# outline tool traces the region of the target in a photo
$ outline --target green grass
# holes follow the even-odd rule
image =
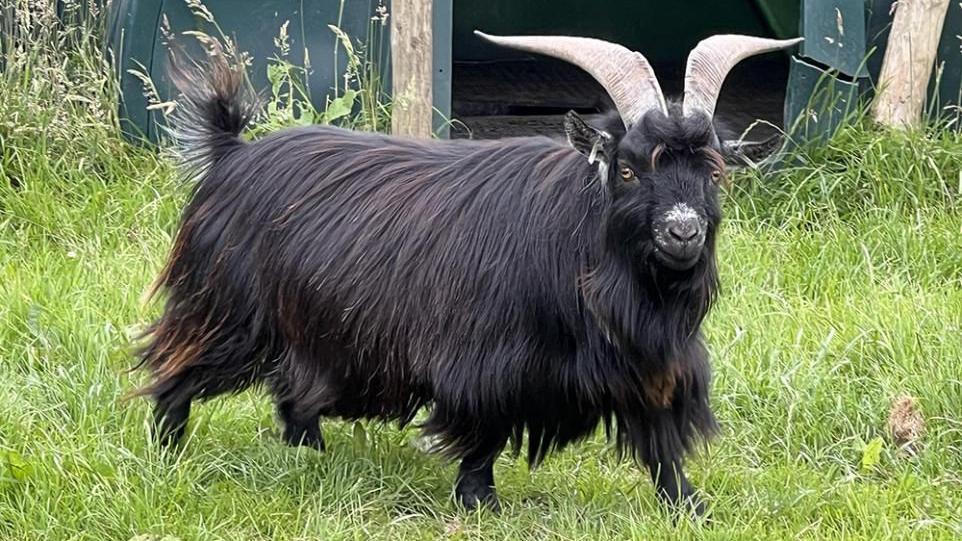
[[[802,165],[778,174],[739,173],[724,204],[728,216],[720,247],[724,293],[706,324],[716,375],[712,396],[724,433],[690,463],[691,478],[707,493],[715,520],[709,525],[671,516],[657,503],[646,475],[630,463],[617,460],[600,435],[550,458],[541,469],[530,473],[520,460],[505,454],[495,467],[504,511],[499,515],[458,511],[449,494],[455,469],[413,446],[416,433],[374,423],[325,422],[328,453],[291,449],[280,444],[269,399],[254,391],[194,408],[187,444],[174,453],[162,454],[148,441],[149,403],[124,398],[143,378],[130,372],[129,337],[157,311],[139,299],[161,266],[187,193],[164,158],[125,143],[115,134],[110,77],[90,44],[82,39],[7,70],[0,83],[0,540],[297,539],[953,539],[962,535],[962,139],[949,132],[881,133],[857,125],[842,131],[828,147],[811,151]],[[917,397],[929,425],[920,456],[906,457],[897,450],[885,431],[889,403],[903,393]],[[881,437],[882,452],[875,466],[861,467],[864,450]]]
[[[197,407],[187,444],[174,456],[164,456],[148,443],[149,404],[123,398],[140,380],[126,372],[132,361],[127,349],[131,327],[146,322],[153,310],[141,308],[139,298],[161,265],[186,194],[165,161],[144,150],[124,146],[123,167],[105,154],[91,158],[100,168],[57,158],[58,152],[35,156],[0,181],[0,299],[0,451],[13,452],[29,465],[29,473],[0,480],[0,539],[127,539],[139,534],[168,534],[183,539],[432,539],[442,537],[600,539],[672,537],[949,538],[962,532],[962,416],[962,221],[955,187],[930,192],[913,187],[904,172],[926,156],[945,156],[918,175],[957,175],[962,142],[914,134],[909,142],[852,128],[827,151],[811,166],[770,177],[736,176],[721,248],[725,292],[707,324],[717,376],[713,396],[725,433],[691,463],[692,476],[708,494],[716,522],[711,527],[673,519],[658,506],[646,476],[630,464],[617,461],[599,436],[550,459],[543,468],[530,474],[520,461],[505,455],[496,467],[505,510],[500,516],[466,514],[455,509],[449,494],[454,469],[412,446],[413,432],[366,423],[366,440],[357,439],[354,425],[330,421],[324,426],[330,449],[324,456],[280,445],[268,399],[254,392]],[[903,458],[889,442],[884,430],[889,400],[904,392],[918,397],[930,424],[922,456]],[[859,464],[865,444],[880,435],[886,442],[879,465],[864,472]],[[874,141],[874,152],[860,156],[856,145]],[[21,187],[8,187],[14,173]]]

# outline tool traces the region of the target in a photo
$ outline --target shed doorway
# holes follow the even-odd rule
[[[667,98],[681,96],[686,55],[702,38],[719,33],[735,33],[778,38],[795,37],[798,26],[798,0],[750,0],[744,1],[691,0],[682,2],[631,0],[585,2],[578,0],[484,0],[460,0],[453,4],[452,65],[452,117],[458,120],[451,128],[451,137],[485,139],[537,134],[562,137],[562,116],[572,109],[590,118],[612,108],[606,93],[589,75],[578,68],[558,61],[499,48],[485,43],[471,33],[476,29],[495,34],[552,34],[594,37],[618,43],[644,54],[653,65]],[[789,74],[788,54],[774,53],[746,60],[731,72],[722,91],[715,120],[722,139],[736,139],[758,119],[770,124],[758,123],[747,138],[758,141],[772,135],[782,126],[786,82]]]

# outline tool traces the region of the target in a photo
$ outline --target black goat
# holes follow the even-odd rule
[[[584,67],[608,88],[621,115],[611,127],[590,127],[572,112],[564,119],[570,147],[539,137],[492,141],[418,141],[317,126],[286,130],[249,143],[239,138],[254,105],[246,96],[243,72],[214,51],[206,66],[174,64],[172,78],[183,96],[172,129],[196,185],[166,267],[157,282],[169,295],[162,317],[152,325],[141,358],[155,379],[143,392],[153,397],[159,437],[170,443],[182,436],[192,400],[240,390],[264,381],[274,394],[286,441],[323,449],[319,417],[392,419],[407,424],[423,405],[431,408],[423,429],[446,455],[461,459],[456,492],[463,505],[496,504],[492,463],[510,439],[518,447],[526,431],[528,463],[536,466],[548,452],[585,437],[603,423],[619,449],[646,464],[661,496],[674,504],[687,501],[702,510],[682,470],[683,456],[701,436],[709,436],[717,427],[708,403],[709,365],[699,329],[717,291],[715,237],[721,216],[717,194],[724,167],[711,113],[725,73],[742,57],[795,43],[723,35],[705,41],[692,54],[684,106],[667,106],[644,58],[617,45],[578,37],[487,38],[512,47],[555,55]]]

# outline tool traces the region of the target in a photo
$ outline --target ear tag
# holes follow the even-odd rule
[[[601,140],[596,140],[593,146],[588,158],[589,164],[594,164],[595,160],[596,162],[598,152],[601,145]]]

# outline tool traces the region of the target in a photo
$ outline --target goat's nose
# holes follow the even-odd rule
[[[696,237],[700,232],[700,228],[697,220],[693,219],[689,220],[680,220],[672,222],[668,227],[668,231],[674,240],[685,243],[690,241]]]

